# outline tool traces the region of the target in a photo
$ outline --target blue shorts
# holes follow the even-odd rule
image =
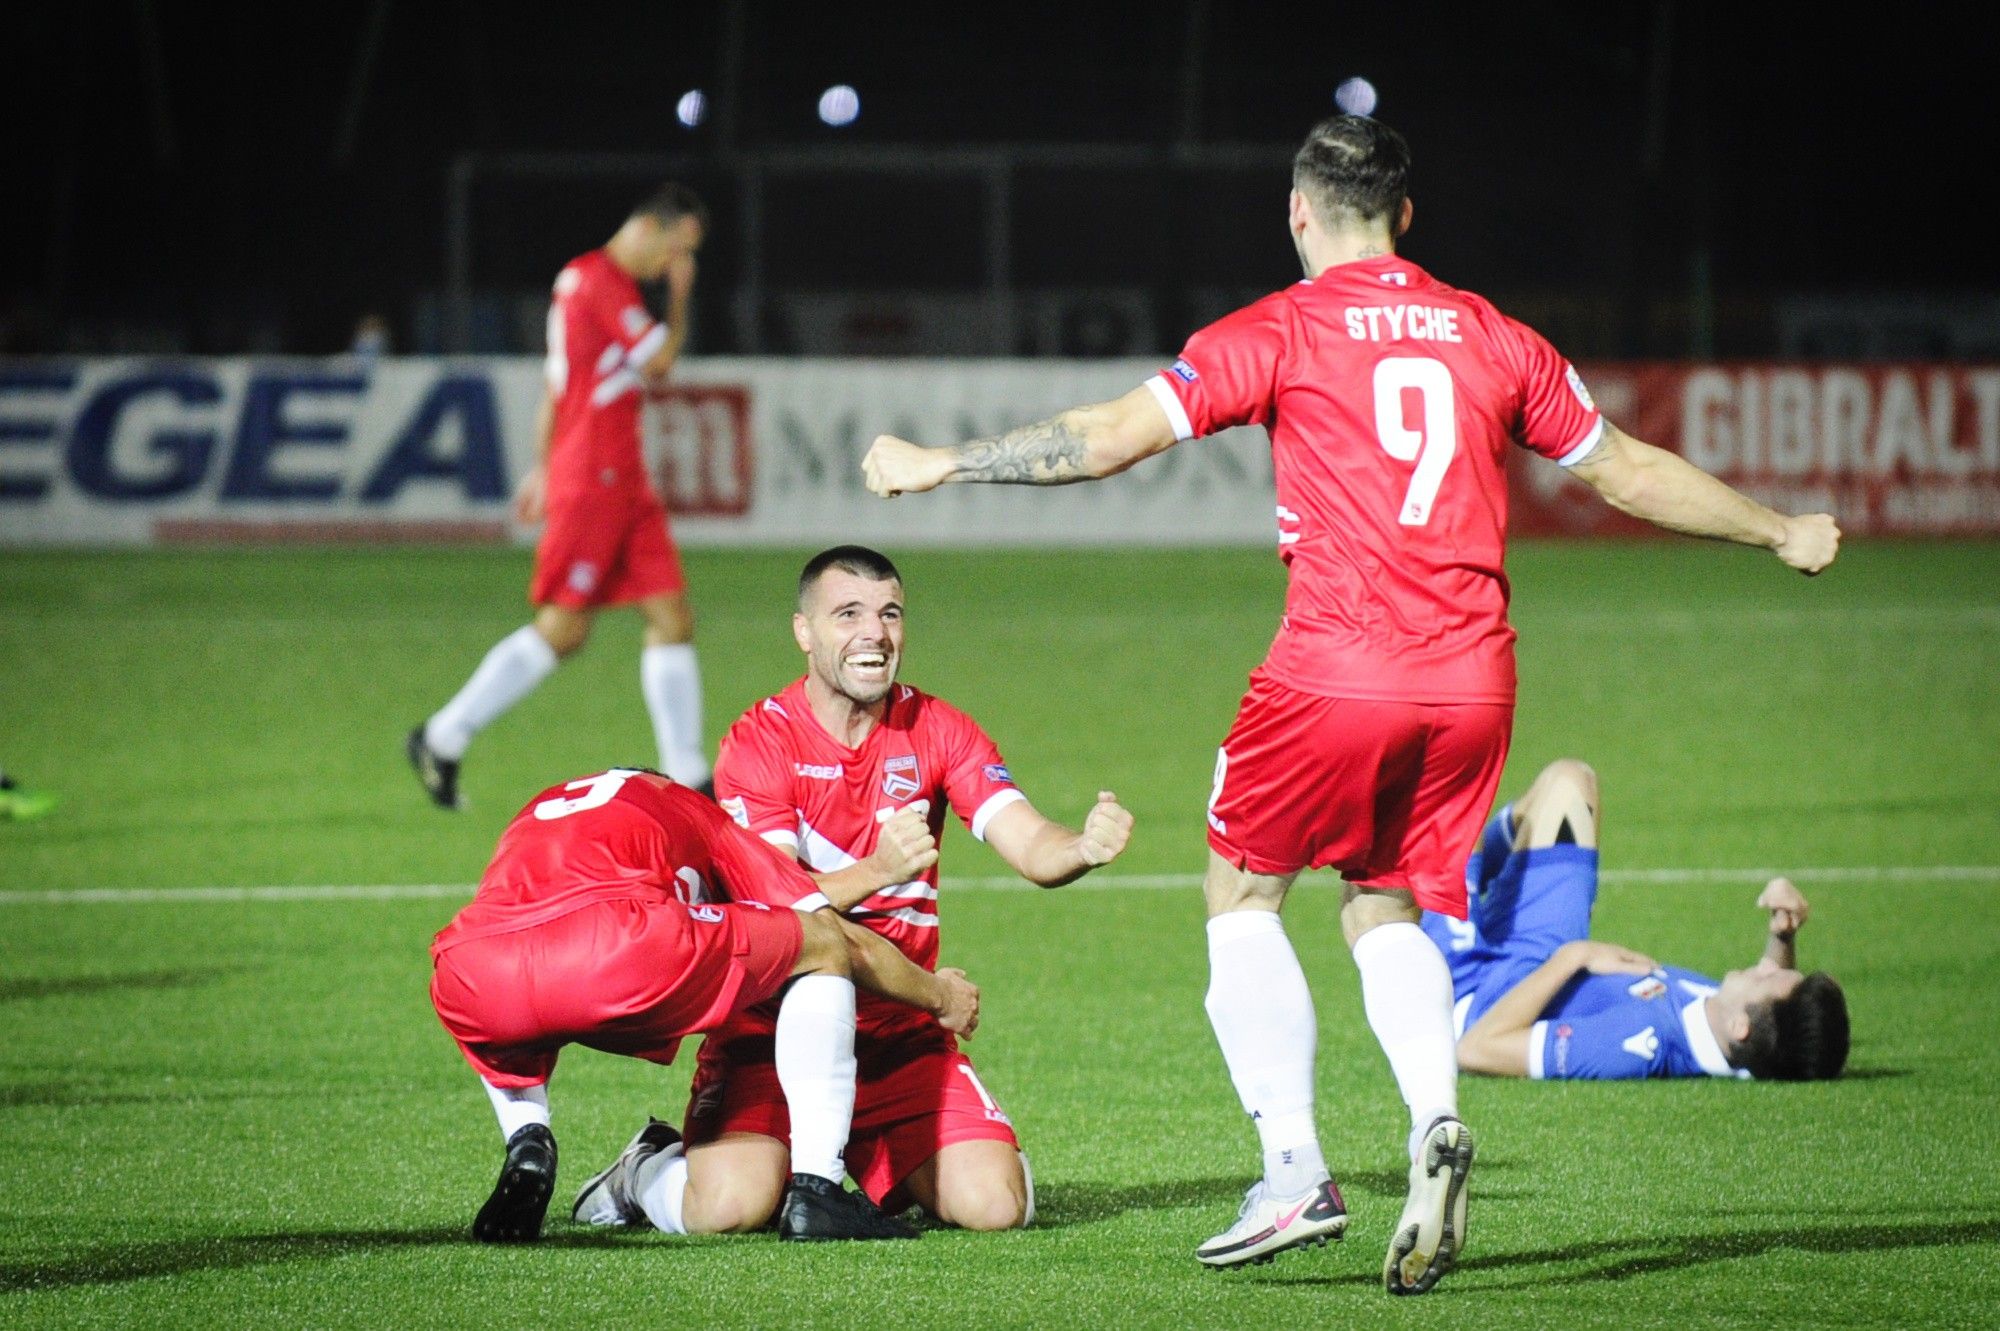
[[[1598,879],[1599,855],[1595,849],[1565,844],[1507,854],[1496,873],[1484,873],[1486,853],[1475,853],[1467,868],[1469,912],[1464,922],[1426,911],[1421,924],[1446,957],[1454,985],[1456,1029],[1460,1034],[1567,942],[1588,938]]]

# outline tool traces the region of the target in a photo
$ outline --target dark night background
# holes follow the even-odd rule
[[[463,153],[685,153],[718,223],[703,259],[695,352],[745,350],[736,153],[864,145],[1251,145],[1283,156],[1355,73],[1380,89],[1379,114],[1412,140],[1417,220],[1404,251],[1447,281],[1489,294],[1581,355],[1779,354],[1774,311],[1785,299],[1887,296],[1912,309],[2000,300],[1989,196],[1997,158],[1992,89],[1999,24],[1984,10],[1909,6],[1862,21],[1796,7],[1682,3],[1283,7],[1190,0],[1149,5],[871,6],[457,3],[384,0],[290,6],[84,0],[9,17],[6,98],[10,243],[0,255],[0,351],[321,352],[341,350],[363,312],[386,315],[398,350],[437,349],[446,272],[446,184]],[[1011,279],[1023,288],[1128,287],[1150,300],[1142,350],[1172,347],[1209,308],[1198,290],[1257,293],[1297,275],[1282,225],[1284,167],[1191,172],[1146,163],[1112,168],[1036,165],[1015,173]],[[979,198],[938,179],[857,178],[834,165],[772,185],[765,204],[762,288],[774,300],[826,290],[979,291],[983,279]],[[647,176],[566,182],[482,176],[473,191],[473,291],[503,309],[535,301],[560,263],[606,238]],[[812,114],[820,89],[838,81],[860,90],[860,120],[832,131]],[[2000,355],[2000,329],[1985,346],[1918,328],[1905,352]],[[717,109],[694,131],[676,123],[675,100],[699,86]],[[521,320],[482,323],[480,349],[527,348]],[[741,54],[733,103],[725,88],[731,40]],[[762,349],[796,350],[777,330]]]

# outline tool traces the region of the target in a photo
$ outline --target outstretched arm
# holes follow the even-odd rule
[[[1080,832],[1046,818],[1025,800],[1016,801],[994,815],[985,830],[985,840],[1017,873],[1043,887],[1059,887],[1116,858],[1127,845],[1133,823],[1132,815],[1120,805],[1111,791],[1101,791]]]
[[[887,435],[877,436],[862,464],[869,489],[882,497],[927,491],[946,483],[980,482],[1043,485],[1067,484],[1116,474],[1176,443],[1173,426],[1152,391],[1143,386],[1109,403],[1074,408],[1046,420],[998,435],[946,447],[927,448]]]
[[[1809,903],[1787,877],[1771,879],[1757,899],[1757,906],[1770,912],[1767,940],[1763,958],[1784,969],[1796,969],[1795,935],[1809,916]]]
[[[979,991],[958,968],[944,968],[934,973],[917,966],[884,937],[830,911],[839,922],[849,947],[853,980],[857,987],[933,1014],[948,1031],[970,1038],[977,1026],[979,1015]]]
[[[1570,469],[1616,508],[1658,526],[1685,534],[1768,548],[1789,566],[1811,576],[1823,570],[1836,557],[1840,532],[1831,515],[1785,516],[1742,494],[1677,455],[1632,438],[1606,420],[1601,443]]]
[[[1460,1038],[1457,1048],[1459,1067],[1466,1072],[1519,1077],[1528,1075],[1529,1059],[1528,1036],[1548,1005],[1577,974],[1585,970],[1595,974],[1649,974],[1658,965],[1651,958],[1616,945],[1592,940],[1580,940],[1566,943],[1497,1002]]]

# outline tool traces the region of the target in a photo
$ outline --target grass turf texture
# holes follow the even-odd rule
[[[1199,1271],[1191,1247],[1228,1222],[1257,1158],[1200,1009],[1206,970],[1195,889],[952,893],[950,880],[1003,870],[957,828],[946,842],[945,954],[986,986],[987,1026],[970,1048],[1034,1156],[1043,1218],[1033,1232],[803,1251],[762,1236],[697,1241],[588,1233],[554,1219],[539,1249],[489,1251],[463,1238],[499,1162],[489,1109],[426,1005],[427,942],[452,900],[0,904],[0,1320],[10,1326],[166,1324],[1240,1325],[1360,1316],[1377,1325],[1990,1325],[2000,1301],[2000,1172],[1990,1089],[2000,1078],[1993,881],[1799,880],[1815,905],[1802,956],[1844,980],[1857,1020],[1851,1077],[1835,1085],[1466,1083],[1465,1112],[1480,1134],[1471,1244],[1460,1270],[1424,1300],[1390,1301],[1376,1288],[1383,1245],[1402,1196],[1402,1112],[1338,939],[1335,892],[1303,882],[1287,913],[1320,1004],[1321,1130],[1356,1219],[1348,1244],[1241,1274]],[[470,883],[518,803],[550,780],[651,757],[630,615],[607,617],[591,647],[477,743],[466,770],[467,814],[431,811],[401,762],[400,736],[522,618],[526,555],[486,550],[0,556],[0,762],[65,799],[46,821],[0,825],[0,891],[211,885]],[[1606,782],[1607,867],[1991,865],[2000,861],[2000,546],[1854,544],[1829,576],[1808,583],[1745,551],[1676,544],[1519,546],[1513,558],[1523,683],[1509,790],[1559,754],[1589,758]],[[1074,820],[1109,785],[1140,819],[1123,872],[1194,874],[1213,752],[1282,602],[1276,561],[1251,552],[913,555],[904,560],[912,606],[907,675],[981,717],[1042,809]],[[711,732],[798,669],[785,624],[797,555],[693,554]],[[1598,933],[1713,972],[1754,958],[1762,924],[1746,883],[1604,888]],[[573,1049],[553,1087],[563,1159],[556,1209],[652,1110],[678,1116],[690,1060],[668,1070]]]

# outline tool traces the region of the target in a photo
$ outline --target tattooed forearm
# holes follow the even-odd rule
[[[956,467],[951,481],[1045,485],[1068,484],[1093,478],[1086,465],[1086,440],[1071,427],[1068,413],[996,436],[969,441],[952,449]]]

